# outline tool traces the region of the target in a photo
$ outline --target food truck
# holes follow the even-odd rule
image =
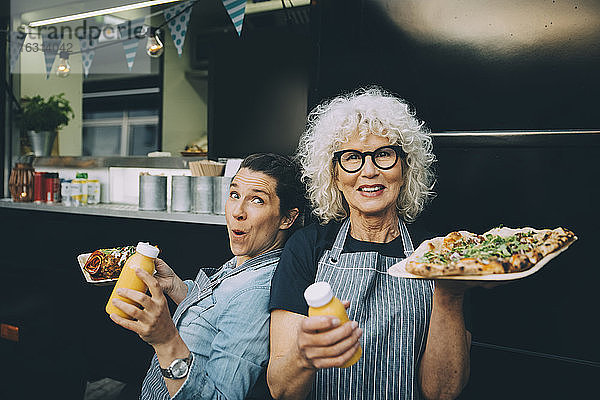
[[[435,195],[418,219],[437,233],[464,230],[480,233],[497,226],[548,228],[563,226],[579,237],[569,250],[534,274],[489,290],[478,288],[469,291],[466,309],[467,326],[472,335],[470,379],[460,399],[586,398],[593,395],[600,366],[595,285],[600,277],[594,256],[598,235],[600,132],[600,10],[595,2],[528,1],[514,2],[375,0],[247,1],[239,20],[222,0],[156,1],[142,6],[135,0],[63,1],[9,1],[0,9],[0,149],[2,193],[0,219],[3,232],[0,289],[0,398],[88,398],[92,383],[108,378],[125,386],[120,398],[135,398],[154,351],[135,334],[114,324],[103,311],[115,281],[96,282],[83,270],[81,255],[149,240],[183,279],[193,279],[200,268],[220,266],[231,257],[223,212],[217,207],[221,194],[202,204],[200,198],[176,188],[177,176],[205,176],[209,165],[219,164],[215,175],[231,174],[238,160],[257,151],[293,155],[311,109],[325,99],[366,86],[378,86],[406,100],[431,131],[436,159]],[[23,112],[36,97],[70,108],[66,121],[46,130],[36,128]]]

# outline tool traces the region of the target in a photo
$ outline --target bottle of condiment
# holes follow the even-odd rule
[[[84,206],[87,202],[87,181],[88,173],[77,173],[76,178],[71,181],[71,204],[74,206]]]
[[[100,201],[100,183],[98,179],[88,179],[87,182],[87,204],[98,204]]]
[[[311,316],[324,315],[337,317],[340,321],[340,326],[349,321],[344,305],[333,294],[330,284],[326,282],[316,282],[308,287],[304,292],[304,296],[309,306],[308,315]],[[341,368],[346,368],[356,363],[362,355],[362,348],[359,346],[352,358],[345,363]]]
[[[88,174],[84,172],[82,173],[78,173],[76,174],[76,178],[80,180],[81,188],[81,204],[83,205],[87,205],[88,193],[87,183],[88,179]]]
[[[61,200],[63,205],[66,206],[71,206],[71,180],[69,179],[61,179]]]
[[[124,265],[118,280],[109,299],[105,309],[108,314],[114,313],[124,318],[133,319],[112,304],[112,299],[116,297],[132,305],[139,306],[138,304],[126,298],[117,295],[115,291],[119,288],[127,288],[139,291],[145,293],[147,289],[146,284],[135,274],[135,269],[139,267],[147,272],[151,275],[154,273],[154,261],[159,253],[159,249],[155,246],[153,246],[146,242],[139,242],[136,248],[136,252],[128,258]]]

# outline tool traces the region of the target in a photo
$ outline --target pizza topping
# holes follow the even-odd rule
[[[494,257],[499,258],[509,257],[515,254],[523,254],[533,249],[537,242],[531,232],[524,232],[506,237],[502,237],[498,235],[490,234],[483,236],[475,236],[468,238],[461,237],[459,240],[452,234],[449,235],[452,239],[451,243],[444,241],[444,248],[439,251],[431,250],[425,253],[419,261],[428,263],[447,264],[466,258],[476,258],[484,261]]]

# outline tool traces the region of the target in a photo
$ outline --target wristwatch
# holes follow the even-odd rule
[[[187,358],[181,359],[175,359],[166,369],[160,368],[163,377],[171,379],[181,379],[186,377],[189,371],[190,366],[193,358],[191,351],[190,354]]]

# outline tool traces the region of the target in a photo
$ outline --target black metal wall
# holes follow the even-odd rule
[[[368,85],[378,85],[408,100],[433,132],[449,132],[450,136],[436,136],[433,144],[437,159],[437,195],[419,219],[432,231],[442,234],[461,228],[481,233],[495,226],[568,227],[580,237],[572,247],[535,276],[490,290],[472,290],[470,302],[473,339],[471,380],[461,399],[587,398],[595,390],[593,377],[600,373],[600,349],[596,343],[600,332],[593,321],[596,310],[595,283],[600,277],[592,256],[600,236],[596,231],[600,193],[597,186],[600,119],[598,96],[600,84],[600,4],[596,2],[502,1],[322,0],[314,7],[312,20],[318,57],[313,66],[314,77],[310,93],[309,108],[324,99]],[[527,135],[517,134],[532,131],[569,131],[582,130],[587,133]],[[512,131],[516,136],[466,135],[457,132],[491,132]]]
[[[594,377],[600,373],[600,348],[597,343],[600,329],[595,322],[598,304],[595,287],[600,275],[594,255],[600,236],[597,227],[600,220],[596,205],[600,203],[600,187],[596,184],[599,168],[596,161],[600,158],[600,134],[547,134],[508,136],[454,136],[434,138],[434,152],[438,156],[436,196],[419,218],[431,231],[443,234],[460,228],[482,233],[496,226],[550,228],[562,226],[575,232],[579,239],[568,250],[531,277],[491,289],[473,289],[469,302],[471,329],[473,337],[471,380],[461,399],[540,399],[585,398],[595,391]]]
[[[241,37],[234,33],[213,35],[210,40],[209,72],[208,133],[209,156],[213,159],[220,157],[242,157],[255,152],[274,152],[290,154],[295,151],[299,137],[304,127],[307,107],[311,59],[310,35],[307,24],[286,22],[285,12],[268,13],[264,17],[268,20],[261,25],[259,15],[248,16]],[[268,21],[278,16],[283,19],[283,26],[276,25],[276,21]]]
[[[139,389],[153,352],[137,335],[114,324],[104,312],[104,306],[112,290],[110,286],[98,287],[85,282],[76,260],[77,255],[97,249],[148,241],[159,246],[162,258],[184,279],[193,279],[202,266],[218,266],[231,257],[225,227],[208,225],[17,210],[0,208],[0,219],[3,232],[3,240],[0,249],[3,255],[0,266],[0,322],[20,327],[20,340],[17,344],[0,338],[0,382],[0,398],[38,399],[43,398],[82,399],[85,381],[108,377],[130,383],[134,390]]]
[[[600,125],[597,94],[600,87],[600,2],[588,2],[539,0],[522,2],[508,0],[485,2],[477,0],[460,1],[376,0],[320,0],[313,20],[319,33],[316,45],[319,49],[318,74],[313,86],[311,106],[322,99],[366,85],[379,85],[406,99],[416,108],[418,116],[425,121],[434,132],[453,131],[598,129]]]

